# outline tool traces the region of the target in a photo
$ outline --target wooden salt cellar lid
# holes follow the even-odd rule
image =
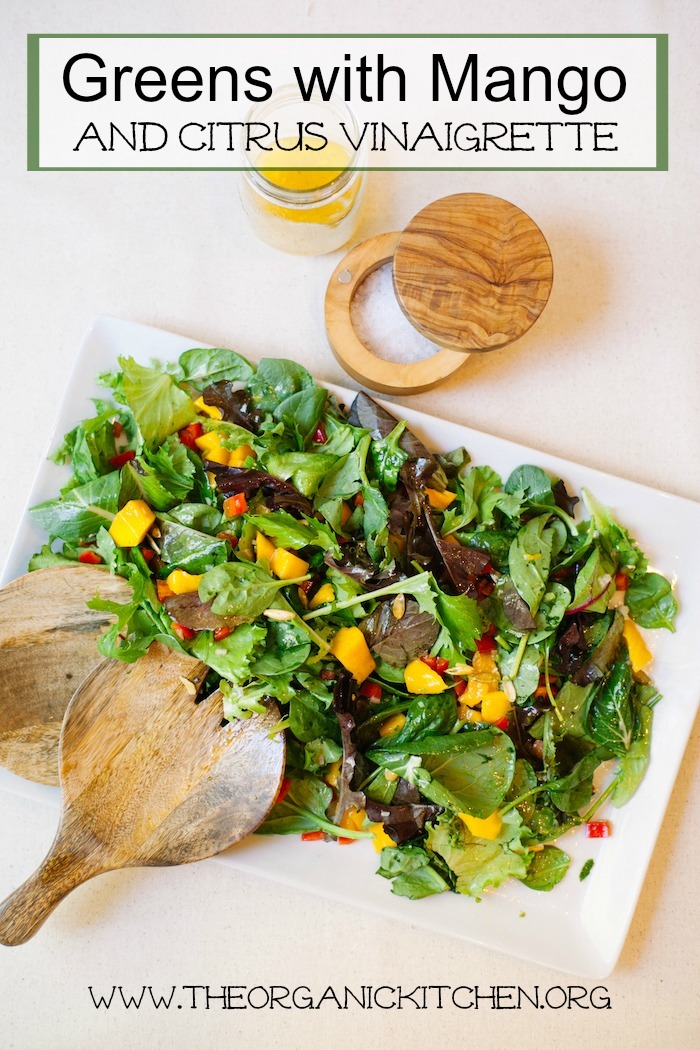
[[[441,198],[420,211],[401,234],[385,234],[358,245],[341,261],[331,278],[326,295],[326,327],[333,352],[345,370],[370,388],[388,393],[414,393],[431,388],[458,369],[469,353],[500,349],[524,335],[539,317],[549,298],[553,276],[552,256],[543,234],[531,218],[513,204],[491,195],[466,193]],[[421,334],[442,349],[433,356],[409,365],[376,358],[358,339],[350,318],[350,303],[357,288],[371,271],[393,260],[393,281],[397,299],[408,319]]]

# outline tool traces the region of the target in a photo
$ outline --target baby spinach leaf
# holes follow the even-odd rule
[[[214,535],[222,529],[224,520],[223,516],[217,508],[203,503],[193,503],[187,502],[170,510],[167,516],[168,520],[172,519],[182,525],[201,533]]]
[[[612,804],[618,807],[624,805],[633,795],[639,786],[644,776],[649,762],[651,741],[651,733],[653,714],[653,709],[643,704],[638,709],[634,735],[629,750],[619,757],[619,768],[612,796]]]
[[[596,742],[609,748],[616,754],[623,754],[630,748],[634,726],[634,713],[631,700],[632,672],[628,659],[615,662],[608,678],[596,695],[589,710],[588,725],[590,735]]]
[[[376,872],[383,877],[392,880],[392,893],[412,899],[419,899],[449,890],[450,886],[430,863],[430,859],[425,850],[415,846],[404,846],[392,848],[384,848],[380,855],[380,867]]]
[[[540,891],[550,891],[563,879],[569,867],[571,859],[569,855],[557,847],[546,844],[542,849],[532,854],[527,873],[520,881],[530,889]]]
[[[316,388],[315,382],[306,369],[295,362],[284,359],[262,359],[259,364],[255,373],[248,382],[248,388],[262,411],[273,413],[279,404],[292,395],[302,390]]]
[[[229,549],[225,540],[220,540],[174,521],[159,519],[161,531],[160,549],[162,562],[169,567],[177,567],[194,574],[204,573],[212,566],[226,561]]]
[[[30,509],[30,514],[51,538],[58,538],[71,542],[75,542],[93,537],[101,526],[109,527],[117,511],[120,485],[120,475],[118,470],[71,489],[62,497],[44,502]]]
[[[407,424],[403,421],[398,423],[390,433],[382,439],[373,441],[370,448],[370,456],[375,476],[385,487],[389,492],[394,492],[397,486],[399,471],[408,458],[408,454],[400,445],[400,440]]]
[[[300,667],[309,656],[311,647],[308,635],[304,630],[292,621],[278,621],[270,620],[268,626],[265,652],[257,658],[251,669],[256,677],[267,677],[290,672]]]
[[[588,713],[594,689],[592,684],[581,686],[575,684],[570,680],[566,680],[556,697],[556,704],[559,715],[557,722],[557,730],[561,737],[567,735],[579,739],[588,737]]]
[[[194,348],[184,352],[179,359],[179,379],[191,383],[200,389],[209,384],[224,380],[245,383],[253,376],[253,368],[244,358],[235,352],[224,348]]]
[[[665,628],[671,631],[675,631],[674,621],[677,613],[677,606],[669,581],[660,574],[649,572],[631,579],[625,598],[631,618],[643,628]]]
[[[594,773],[600,764],[611,756],[611,752],[605,748],[598,747],[584,755],[577,763],[569,774],[554,781],[547,786],[547,790],[554,804],[564,813],[575,813],[590,801],[592,792],[592,785]]]
[[[548,520],[547,514],[530,519],[518,532],[510,547],[509,558],[509,570],[514,585],[534,616],[546,589],[550,569],[552,538],[551,530],[546,528]]]
[[[262,462],[266,471],[285,480],[291,480],[295,487],[304,495],[308,497],[314,496],[320,484],[337,462],[338,456],[322,452],[318,453],[304,452],[290,452],[267,455]]]
[[[520,493],[526,501],[541,503],[555,502],[552,495],[552,485],[551,480],[544,470],[536,466],[526,464],[515,468],[506,481],[504,487],[505,492],[509,494]]]
[[[289,703],[289,727],[293,735],[302,742],[309,742],[319,737],[327,737],[338,736],[338,725],[337,720],[329,718],[319,700],[306,690],[296,691]]]
[[[456,723],[456,712],[454,700],[450,693],[417,696],[412,699],[406,711],[406,721],[398,734],[392,738],[392,744],[398,744],[410,741],[416,741],[431,735],[439,735],[449,733]]]
[[[122,390],[127,403],[133,414],[145,443],[150,447],[159,445],[172,433],[181,429],[196,419],[197,411],[191,398],[178,386],[173,377],[157,368],[142,366],[131,357],[120,357],[119,361],[123,375]]]
[[[317,428],[322,416],[328,394],[326,390],[315,386],[295,392],[284,399],[274,410],[274,419],[283,422],[288,429],[296,436],[299,450],[303,451],[307,441]]]
[[[498,663],[503,677],[512,680],[518,698],[522,700],[531,696],[538,687],[539,683],[542,654],[536,645],[526,645],[521,657],[518,649],[513,649],[509,653],[499,649]]]
[[[476,600],[464,594],[452,596],[446,594],[440,590],[436,599],[439,620],[448,631],[455,646],[464,652],[474,652],[476,645],[476,641],[483,634],[483,625]]]

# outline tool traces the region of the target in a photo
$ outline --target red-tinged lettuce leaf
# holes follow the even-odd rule
[[[416,486],[427,482],[439,468],[438,460],[410,430],[404,429],[397,446],[409,457],[399,472],[401,477]],[[386,438],[395,428],[399,420],[381,406],[365,392],[359,392],[350,408],[349,421],[354,425],[369,430],[375,441]]]
[[[324,556],[325,564],[358,583],[368,590],[375,590],[398,582],[400,578],[398,573],[384,570],[380,571],[370,558],[364,543],[360,542],[351,545],[347,545],[344,550],[342,559],[336,560],[333,556],[331,551],[327,551]]]
[[[202,603],[197,593],[174,595],[166,598],[163,603],[166,610],[176,623],[193,630],[215,629],[223,627],[234,628],[251,618],[243,616],[224,616],[213,613],[211,608],[212,600]]]
[[[262,489],[271,509],[284,509],[297,512],[312,518],[315,513],[313,506],[292,484],[263,471],[222,465],[205,460],[206,469],[215,474],[217,490],[225,495],[243,493],[248,497]]]
[[[370,648],[387,663],[394,667],[404,667],[408,662],[429,651],[436,640],[439,632],[439,623],[433,616],[421,610],[418,602],[411,598],[406,600],[404,615],[399,619],[394,614],[394,599],[381,602],[375,610],[361,622],[360,627],[366,638]]]
[[[479,598],[479,578],[488,574],[491,568],[488,553],[482,550],[449,542],[443,539],[433,521],[429,509],[424,506],[423,511],[428,532],[434,547],[437,564],[433,571],[439,577],[446,578],[458,593],[465,594],[473,598]]]
[[[421,834],[425,827],[426,822],[434,820],[443,810],[441,806],[430,804],[398,804],[386,805],[368,800],[365,806],[365,810],[369,819],[373,822],[383,824],[384,830],[397,845],[401,845]]]
[[[240,387],[238,383],[226,381],[219,381],[208,386],[204,391],[202,397],[205,404],[218,408],[222,411],[223,420],[240,426],[254,434],[258,433],[265,416],[256,406],[251,394]]]
[[[365,806],[365,796],[363,792],[352,790],[351,784],[357,767],[357,754],[355,745],[352,739],[352,733],[357,724],[356,717],[358,694],[358,687],[350,673],[343,670],[335,683],[332,708],[337,718],[340,727],[343,752],[340,771],[336,785],[337,796],[333,809],[333,818],[338,824],[347,809],[353,805],[358,811]]]

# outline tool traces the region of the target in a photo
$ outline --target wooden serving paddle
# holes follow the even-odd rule
[[[26,574],[0,590],[0,765],[27,779],[54,785],[58,784],[58,742],[64,714],[72,695],[83,680],[103,659],[97,649],[98,637],[113,619],[109,614],[88,609],[85,604],[98,593],[105,599],[124,603],[132,594],[125,580],[96,567],[76,564],[46,568]]]
[[[76,887],[102,872],[128,867],[176,865],[213,856],[252,832],[262,823],[278,795],[285,764],[284,735],[270,733],[280,716],[276,703],[245,721],[222,724],[222,698],[218,690],[198,704],[195,699],[208,670],[205,664],[154,642],[148,653],[132,666],[105,660],[79,687],[66,712],[60,747],[60,766],[63,806],[60,826],[50,852],[35,873],[0,906],[0,944],[17,945],[30,939],[62,899]]]

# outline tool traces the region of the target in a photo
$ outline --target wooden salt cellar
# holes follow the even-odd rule
[[[462,366],[470,352],[485,352],[503,347],[524,335],[541,314],[549,298],[553,277],[552,255],[543,234],[531,218],[513,204],[491,195],[467,193],[441,198],[420,211],[402,233],[386,233],[362,242],[349,252],[337,266],[328,285],[325,300],[326,329],[334,355],[345,370],[363,385],[388,394],[412,394],[435,387]],[[399,363],[378,358],[359,339],[352,324],[350,308],[353,296],[369,273],[392,261],[394,291],[402,311],[418,331],[439,348],[435,355],[413,363]]]

